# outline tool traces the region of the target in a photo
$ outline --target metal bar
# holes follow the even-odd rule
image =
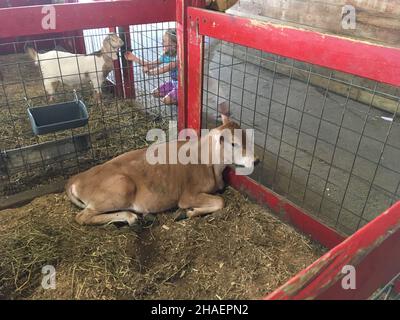
[[[192,7],[187,10],[192,20],[199,19],[199,33],[205,35],[227,41],[306,62],[352,74],[362,77],[393,85],[400,86],[400,48],[387,47],[325,34],[264,22],[257,20],[229,15]]]
[[[187,87],[187,60],[188,56],[187,51],[187,9],[189,1],[187,0],[176,0],[176,28],[178,47],[178,114],[178,130],[180,131],[187,127],[186,118],[186,113],[188,108],[187,103],[186,97]]]
[[[57,4],[53,5],[56,11],[56,29],[42,29],[42,21],[46,14],[42,13],[42,6],[32,6],[0,9],[0,21],[2,21],[2,26],[0,30],[0,38],[13,37],[39,34],[54,33],[86,29],[123,25],[141,24],[161,22],[175,21],[175,0],[154,0],[150,1],[142,0],[131,0],[129,1],[119,1],[83,3]]]
[[[188,114],[189,109],[195,109],[192,107],[189,108],[188,104],[189,84],[188,65],[189,61],[188,48],[190,40],[188,35],[189,23],[187,16],[187,12],[189,5],[196,7],[205,7],[205,0],[176,0],[176,27],[178,46],[178,131],[187,128]],[[203,61],[201,54],[201,59],[196,61],[198,61],[201,66]],[[201,90],[199,89],[198,93],[201,97]],[[198,55],[196,59],[200,58]],[[200,81],[202,81],[201,77]]]
[[[354,234],[341,243],[304,270],[299,273],[285,284],[266,297],[267,299],[367,299],[381,286],[388,283],[400,270],[400,226],[400,201]],[[343,267],[347,265],[355,266],[356,288],[347,290],[342,287],[342,280],[346,273],[342,273]]]

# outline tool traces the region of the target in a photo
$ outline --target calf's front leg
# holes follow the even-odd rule
[[[87,208],[78,213],[75,219],[78,223],[82,225],[101,225],[113,223],[118,222],[126,222],[131,226],[135,224],[138,219],[137,215],[131,212],[127,211],[121,211],[113,213],[103,213],[99,211]]]
[[[187,211],[187,217],[192,218],[200,216],[214,212],[223,208],[224,206],[224,200],[222,197],[208,194],[206,193],[202,193],[190,196],[183,199],[179,202],[179,207],[184,209],[193,208]]]

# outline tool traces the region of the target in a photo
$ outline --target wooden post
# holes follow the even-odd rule
[[[335,0],[313,1],[296,0],[276,1],[252,0],[241,0],[239,5],[229,9],[229,13],[287,25],[288,24],[310,30],[321,31],[375,42],[393,46],[400,46],[400,2],[397,0],[381,0],[377,1],[365,0]],[[351,6],[355,9],[356,27],[352,28],[343,27],[342,21],[346,21],[350,17],[350,13],[347,6]]]

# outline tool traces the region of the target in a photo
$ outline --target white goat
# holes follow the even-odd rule
[[[113,61],[118,59],[117,51],[125,44],[115,33],[110,33],[103,41],[103,45],[101,49],[91,54],[73,54],[68,52],[53,50],[42,54],[37,52],[31,47],[27,48],[27,52],[30,56],[40,67],[44,83],[45,89],[50,101],[54,100],[53,94],[55,93],[56,85],[60,82],[67,85],[74,86],[90,81],[94,87],[95,97],[98,102],[100,98],[101,86],[107,76],[113,69]]]

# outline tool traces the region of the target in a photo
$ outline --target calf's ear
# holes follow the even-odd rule
[[[218,105],[218,111],[221,115],[221,117],[223,124],[225,124],[229,122],[229,117],[230,113],[229,110],[229,106],[228,101],[224,101]]]

